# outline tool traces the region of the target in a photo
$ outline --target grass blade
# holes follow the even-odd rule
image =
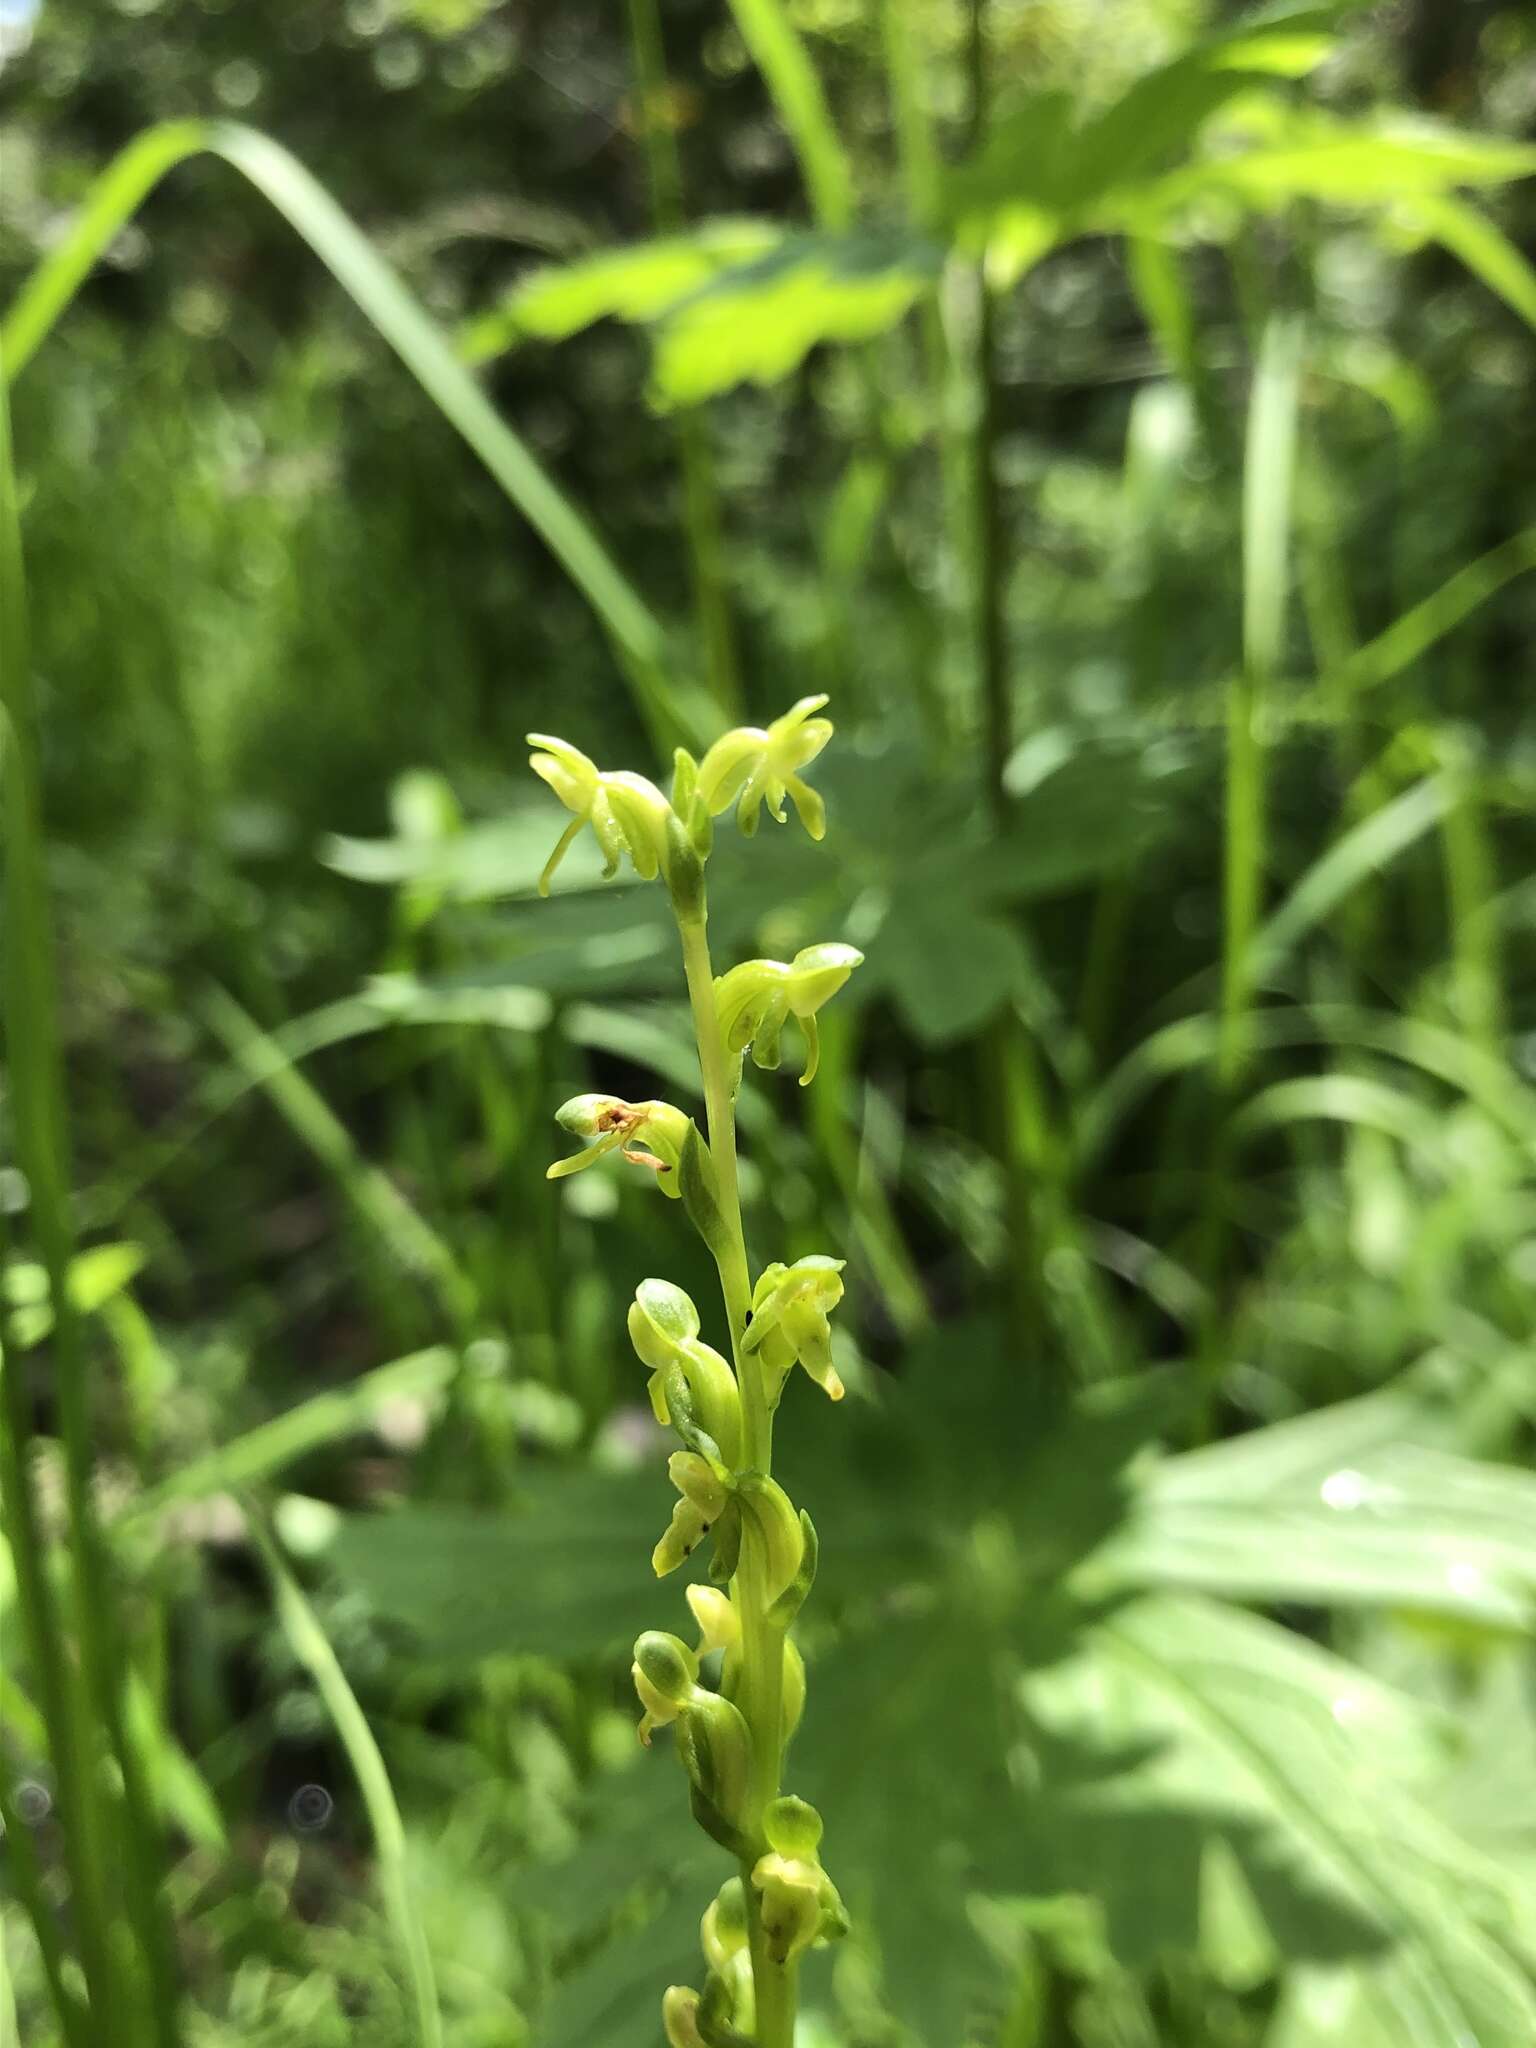
[[[18,1165],[28,1185],[30,1223],[53,1303],[52,1376],[64,1457],[64,1488],[74,1628],[74,1664],[63,1643],[32,1480],[32,1417],[20,1374],[5,1369],[0,1455],[10,1539],[34,1668],[41,1683],[66,1820],[65,1840],[75,1919],[92,2008],[141,2023],[156,2048],[175,2048],[180,2038],[172,1944],[160,1890],[160,1849],[136,1757],[125,1738],[118,1684],[125,1667],[117,1639],[117,1612],[93,1495],[94,1411],[88,1364],[68,1276],[74,1256],[53,933],[42,837],[41,794],[20,523],[10,439],[8,384],[0,366],[0,800],[3,804],[5,961],[0,990]],[[122,1796],[108,1792],[102,1762],[115,1772]]]
[[[1251,940],[1260,915],[1265,854],[1265,802],[1262,728],[1268,687],[1277,671],[1284,637],[1302,339],[1301,324],[1292,316],[1276,316],[1265,328],[1250,402],[1243,493],[1243,665],[1229,692],[1224,891],[1221,1078],[1230,1087],[1240,1067],[1249,988]]]
[[[1447,195],[1419,201],[1413,209],[1418,221],[1450,253],[1532,327],[1536,329],[1536,268],[1490,219],[1466,202]]]
[[[492,406],[441,330],[340,206],[292,155],[268,137],[238,124],[177,121],[150,128],[127,146],[102,174],[73,226],[25,284],[0,331],[0,347],[17,375],[73,298],[100,254],[162,176],[181,162],[204,151],[224,160],[249,180],[311,247],[556,556],[605,626],[630,678],[638,707],[658,745],[669,751],[673,738],[695,736],[692,708],[681,699],[664,674],[665,643],[662,626],[607,553],[600,539]]]
[[[1307,871],[1250,944],[1245,975],[1250,986],[1271,974],[1304,934],[1316,927],[1353,891],[1381,870],[1446,815],[1455,801],[1455,789],[1449,776],[1439,775],[1426,778],[1346,832]]]
[[[764,80],[799,159],[814,217],[822,228],[839,233],[850,225],[853,213],[853,183],[850,163],[835,130],[818,75],[781,0],[729,0],[737,26]]]
[[[347,1386],[316,1395],[173,1472],[125,1510],[124,1521],[136,1521],[173,1505],[244,1488],[270,1479],[313,1451],[366,1428],[387,1404],[401,1400],[429,1400],[446,1390],[458,1366],[457,1356],[448,1346],[435,1346],[373,1369]]]
[[[324,1631],[282,1555],[276,1537],[257,1506],[245,1502],[249,1532],[271,1582],[279,1621],[297,1658],[311,1674],[354,1771],[374,1839],[381,1898],[399,1948],[414,2003],[420,2048],[442,2048],[443,2038],[431,1953],[408,1883],[404,1826],[385,1762],[365,1716]]]
[[[1395,622],[1363,647],[1322,686],[1329,698],[1371,688],[1400,674],[1481,605],[1522,574],[1536,571],[1536,528],[1527,527],[1455,572],[1439,589],[1401,615]]]
[[[234,1060],[267,1093],[293,1131],[335,1179],[351,1208],[380,1238],[392,1257],[427,1280],[451,1321],[462,1324],[473,1314],[474,1287],[450,1249],[383,1171],[364,1159],[344,1125],[288,1055],[225,991],[211,989],[204,1005],[208,1022]]]
[[[741,712],[741,687],[733,621],[726,587],[721,534],[720,497],[706,421],[692,409],[682,409],[673,421],[680,466],[696,618],[715,704],[722,717],[735,724]],[[677,234],[684,224],[682,167],[675,133],[659,0],[629,0],[630,45],[635,69],[654,226],[659,235]]]

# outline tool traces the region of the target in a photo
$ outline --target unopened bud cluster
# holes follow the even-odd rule
[[[845,1392],[833,1359],[830,1318],[843,1294],[843,1261],[818,1254],[747,1271],[735,1185],[733,1104],[747,1050],[760,1068],[777,1068],[784,1025],[793,1018],[804,1041],[803,1084],[818,1067],[817,1013],[843,987],[863,956],[839,942],[809,946],[789,961],[751,960],[709,979],[704,879],[716,817],[734,804],[740,830],[752,835],[764,809],[781,824],[790,801],[813,840],[824,836],[826,808],[802,775],[833,733],[814,695],[765,728],[740,727],[715,742],[699,761],[678,748],[670,798],[643,776],[601,769],[567,741],[531,734],[532,765],[573,815],[539,881],[543,894],[571,842],[590,824],[610,877],[627,858],[638,877],[665,881],[683,938],[710,1112],[710,1143],[686,1114],[667,1102],[583,1094],[562,1105],[557,1121],[586,1148],[548,1168],[553,1179],[584,1169],[611,1152],[647,1169],[665,1194],[680,1199],[720,1266],[730,1328],[729,1356],[705,1341],[699,1309],[680,1287],[655,1277],[641,1282],[627,1315],[630,1340],[647,1376],[652,1413],[679,1441],[667,1467],[677,1500],[651,1560],[662,1577],[709,1543],[709,1580],[686,1590],[699,1641],[650,1629],[634,1645],[632,1676],[642,1711],[640,1740],[671,1727],[697,1820],[741,1865],[703,1915],[704,1988],[670,1987],[662,2003],[670,2048],[776,2048],[792,2026],[795,1964],[809,1947],[846,1931],[842,1905],[818,1858],[822,1820],[803,1800],[777,1792],[783,1753],[805,1706],[805,1666],[788,1631],[816,1576],[815,1528],[748,1448],[771,1441],[771,1420],[796,1364],[834,1401]]]

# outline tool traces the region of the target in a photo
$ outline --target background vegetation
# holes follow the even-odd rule
[[[552,1106],[584,1086],[696,1099],[677,971],[655,907],[571,857],[552,906],[530,900],[553,831],[520,735],[553,728],[613,765],[830,689],[832,838],[721,846],[713,901],[726,952],[848,937],[869,959],[824,1025],[823,1082],[744,1102],[749,1227],[794,1253],[850,1245],[845,1408],[788,1477],[822,1529],[825,1592],[796,1781],[824,1810],[859,1939],[809,1975],[806,2048],[1525,2048],[1536,2032],[1536,753],[1528,654],[1536,628],[1536,25],[1514,4],[1231,10],[1199,0],[652,3],[52,1],[0,10],[8,104],[0,208],[11,394],[25,573],[0,529],[6,751],[3,1749],[5,2039],[80,2048],[108,1998],[130,2044],[641,2048],[709,1890],[670,1759],[636,1752],[626,1643],[667,1609],[643,1567],[665,1490],[622,1307],[673,1242],[645,1189],[595,1171],[546,1190]]]

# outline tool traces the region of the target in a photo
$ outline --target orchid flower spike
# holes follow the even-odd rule
[[[625,1160],[652,1169],[663,1192],[675,1200],[680,1194],[677,1166],[691,1121],[674,1106],[656,1099],[633,1104],[605,1094],[586,1094],[569,1099],[556,1113],[557,1122],[573,1135],[593,1142],[583,1151],[554,1162],[547,1168],[547,1179],[561,1178],[585,1169],[610,1152],[620,1149]]]
[[[806,1062],[800,1077],[801,1085],[809,1085],[819,1066],[819,1038],[815,1013],[839,991],[865,956],[848,944],[823,943],[802,949],[790,963],[767,960],[745,961],[715,981],[717,1011],[728,1051],[739,1056],[750,1044],[755,1065],[772,1070],[780,1064],[779,1043],[784,1022],[789,1015],[796,1017],[806,1044]]]
[[[697,795],[712,815],[719,815],[736,800],[738,825],[746,837],[754,834],[764,802],[777,823],[785,823],[785,794],[792,799],[809,837],[819,841],[825,834],[825,805],[820,795],[803,780],[799,772],[815,760],[835,730],[830,720],[812,715],[829,701],[825,694],[806,696],[767,728],[741,727],[728,732],[711,745],[698,768]]]

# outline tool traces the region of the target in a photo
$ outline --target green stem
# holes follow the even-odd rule
[[[773,1958],[762,1924],[751,1868],[763,1847],[762,1820],[765,1809],[779,1794],[783,1755],[783,1675],[785,1631],[769,1618],[769,1593],[754,1543],[746,1542],[732,1590],[742,1629],[741,1667],[736,1700],[751,1735],[751,1776],[743,1828],[753,1848],[741,1861],[757,2011],[756,2048],[793,2048],[797,1971]],[[705,1096],[710,1151],[728,1237],[724,1250],[716,1254],[742,1403],[744,1469],[770,1474],[772,1458],[772,1405],[764,1369],[741,1345],[750,1311],[750,1278],[740,1206],[733,1089],[729,1058],[719,1026],[704,912],[678,921]]]

